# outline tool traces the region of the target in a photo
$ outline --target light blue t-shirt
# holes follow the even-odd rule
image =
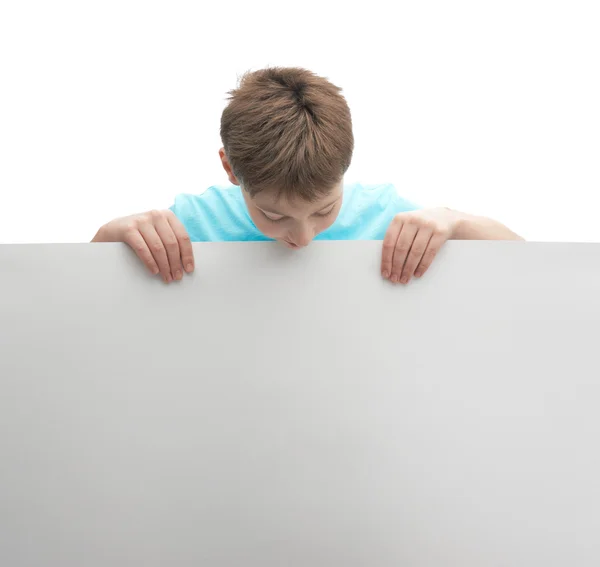
[[[176,197],[174,205],[170,208],[185,227],[193,242],[252,241],[272,241],[257,229],[248,212],[240,187],[234,185],[226,187],[211,187],[200,195],[181,194]],[[344,196],[339,215],[331,227],[316,236],[315,240],[383,240],[386,231],[395,215],[399,213],[416,210],[418,207],[400,197],[392,184],[373,185],[353,184],[344,186]]]

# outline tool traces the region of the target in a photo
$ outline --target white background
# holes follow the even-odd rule
[[[309,2],[104,1],[100,2],[4,0],[0,5],[0,242],[41,242],[90,241],[99,226],[114,217],[169,206],[178,192],[200,192],[210,185],[228,183],[218,160],[220,116],[226,95],[242,72],[268,65],[300,65],[325,76],[343,88],[353,113],[357,149],[346,181],[393,182],[401,194],[423,206],[443,205],[497,218],[530,240],[600,241],[596,207],[600,185],[600,23],[598,1],[444,1],[339,3]]]

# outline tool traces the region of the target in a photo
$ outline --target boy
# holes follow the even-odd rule
[[[422,210],[402,199],[391,185],[369,186],[355,185],[343,187],[343,177],[350,165],[354,144],[350,111],[340,89],[325,79],[301,68],[268,68],[244,75],[238,88],[230,92],[229,103],[222,114],[220,130],[223,146],[218,153],[232,187],[220,189],[213,186],[201,195],[178,195],[170,210],[150,212],[114,220],[100,228],[92,242],[126,242],[154,274],[160,273],[165,283],[178,280],[195,269],[191,241],[258,241],[275,240],[292,249],[305,247],[313,240],[348,240],[368,239],[383,240],[381,276],[393,282],[407,283],[413,276],[420,277],[425,273],[441,246],[449,239],[523,240],[499,222],[442,208]]]

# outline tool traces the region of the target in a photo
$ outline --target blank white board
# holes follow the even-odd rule
[[[0,246],[0,565],[14,567],[194,566],[235,567],[358,566],[463,567],[600,565],[600,374],[598,361],[600,309],[600,245],[499,242],[451,242],[445,245],[429,274],[405,287],[384,282],[379,276],[380,242],[315,243],[303,251],[287,251],[272,243],[196,244],[197,273],[169,286],[149,276],[124,244]]]

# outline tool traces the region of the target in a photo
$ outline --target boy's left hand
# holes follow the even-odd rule
[[[408,283],[413,276],[419,277],[423,275],[431,264],[442,245],[451,238],[457,226],[459,219],[459,214],[449,209],[437,208],[401,213],[395,216],[386,233],[383,243],[381,271],[383,277],[395,283]]]

